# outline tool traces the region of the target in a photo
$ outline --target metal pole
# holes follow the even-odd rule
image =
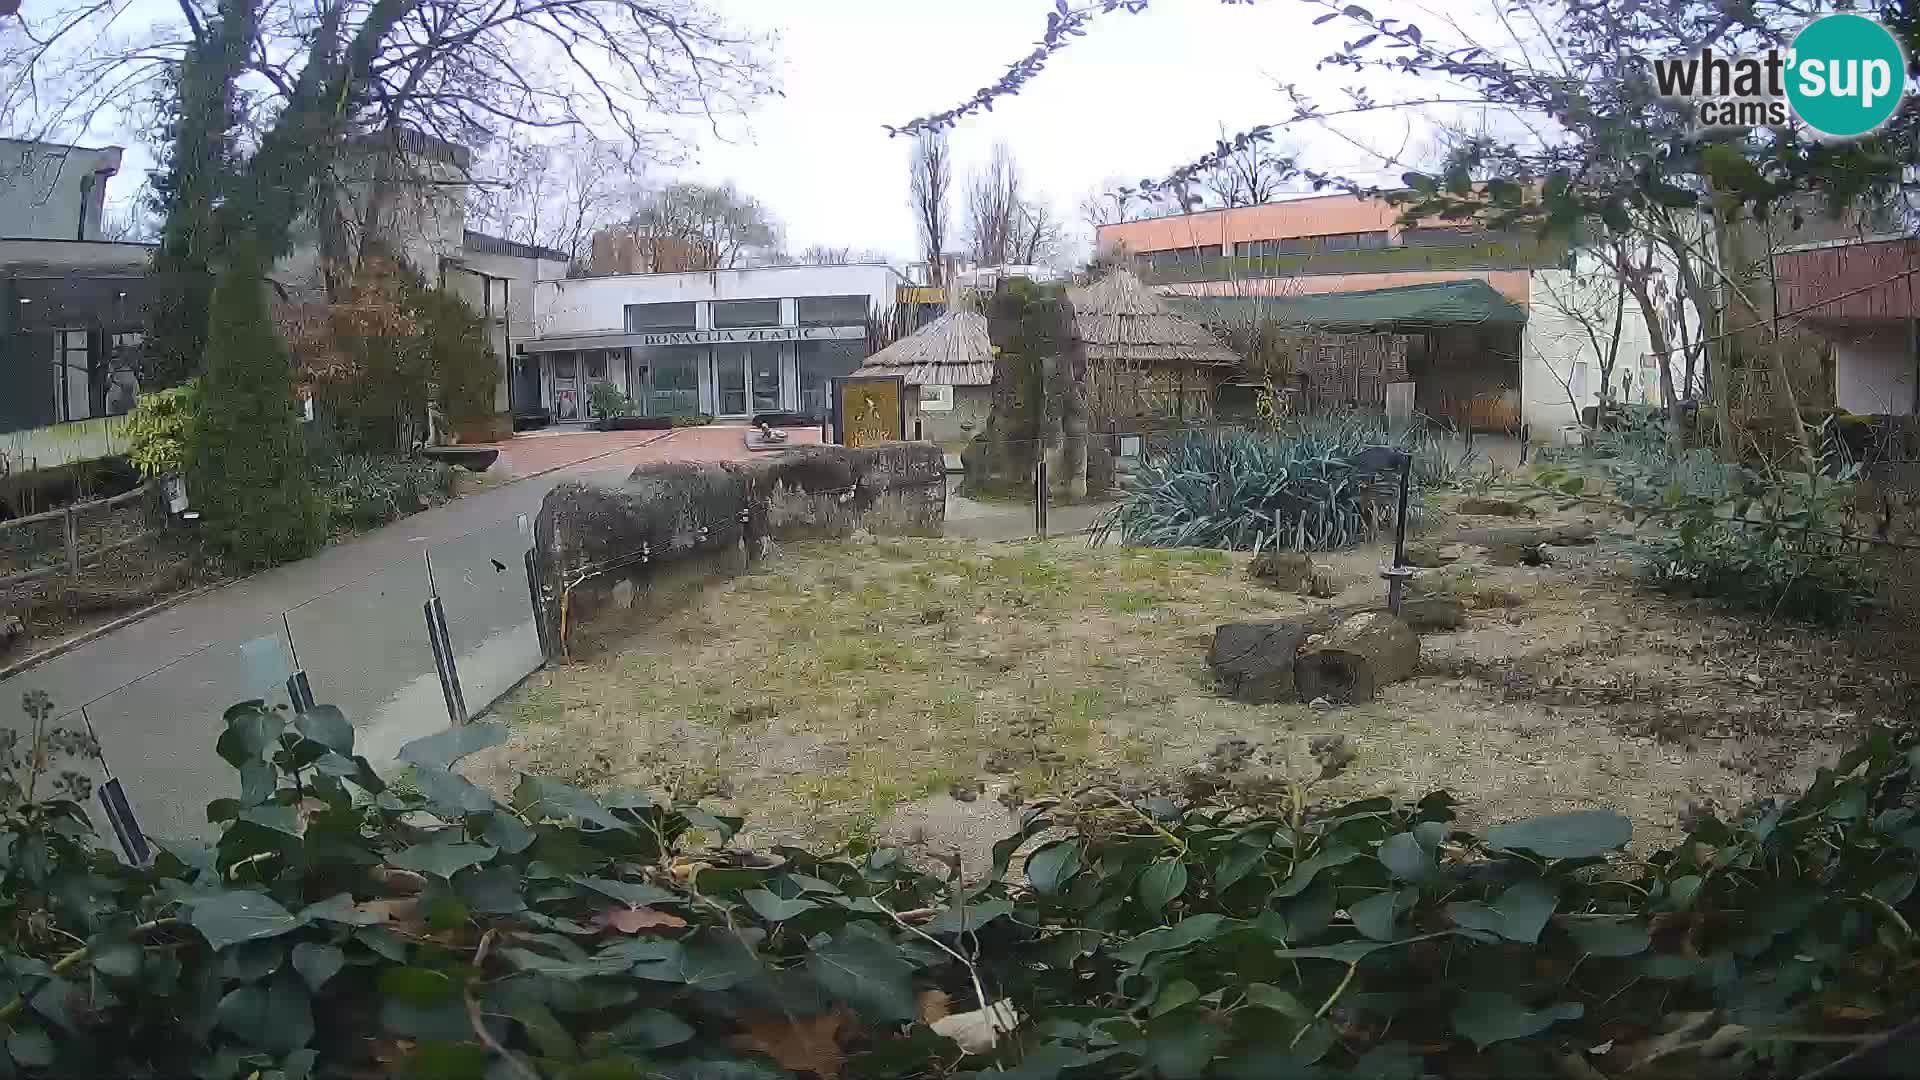
[[[1411,453],[1405,453],[1401,462],[1394,559],[1389,579],[1388,609],[1395,615],[1400,614],[1406,577],[1405,546],[1409,500]]]
[[[68,575],[70,579],[77,579],[79,569],[77,513],[71,504],[65,508],[63,519],[63,536]]]
[[[1039,538],[1044,539],[1047,535],[1047,511],[1048,507],[1046,463],[1043,450],[1036,460],[1035,485],[1036,529]]]
[[[446,641],[444,615],[438,595],[429,598],[423,605],[430,645],[433,651],[437,673],[442,685],[443,695],[451,722],[456,725],[464,725],[468,720],[450,647]]]
[[[89,736],[100,752],[98,758],[105,780],[96,792],[104,812],[129,863],[136,866],[146,866],[151,859],[152,853],[122,785],[106,762],[104,751],[84,705],[79,711]]]

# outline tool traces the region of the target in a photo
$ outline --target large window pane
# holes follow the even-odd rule
[[[640,363],[647,365],[647,374],[641,381],[649,385],[647,398],[642,406],[647,416],[688,416],[699,412],[699,365],[705,360],[708,350],[703,347],[672,347],[644,350],[639,353]]]
[[[805,341],[796,343],[798,375],[798,411],[807,414],[817,420],[824,420],[830,411],[831,378],[852,374],[866,354],[865,342],[858,340],[841,341]]]
[[[863,324],[869,312],[869,297],[862,295],[800,297],[797,302],[799,324],[803,326],[838,326]]]
[[[737,416],[747,414],[746,362],[750,349],[748,345],[727,344],[714,346],[714,358],[716,370],[717,410],[720,415]]]
[[[779,410],[780,406],[780,356],[778,347],[759,346],[752,349],[749,367],[751,376],[752,411],[756,413]]]
[[[696,328],[695,306],[693,302],[630,304],[625,306],[626,329],[630,332],[668,332],[691,331]]]
[[[714,302],[712,306],[713,326],[717,328],[743,328],[774,327],[780,325],[780,300],[762,300]]]

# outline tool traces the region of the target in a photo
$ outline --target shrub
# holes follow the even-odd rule
[[[1818,450],[1809,472],[1721,463],[1705,448],[1673,453],[1659,414],[1649,414],[1616,438],[1600,440],[1595,454],[1573,459],[1576,465],[1601,473],[1631,515],[1665,523],[1669,528],[1640,544],[1643,572],[1650,583],[1667,592],[1714,599],[1766,615],[1831,623],[1847,619],[1872,600],[1874,590],[1871,572],[1843,537],[1850,515],[1858,466],[1843,463],[1844,448],[1813,429]],[[1537,482],[1567,494],[1582,495],[1587,479],[1564,464],[1551,464],[1537,472]]]
[[[185,461],[189,490],[213,547],[240,568],[253,568],[304,557],[319,545],[325,536],[324,509],[312,486],[295,412],[289,355],[268,317],[264,273],[256,261],[236,251],[213,293],[205,374],[197,396]]]
[[[711,414],[697,413],[672,417],[673,427],[687,427],[704,426],[712,424],[715,418]]]
[[[320,471],[321,490],[327,505],[330,528],[337,530],[357,530],[377,527],[440,502],[452,494],[453,467],[421,458],[343,454],[328,462]]]
[[[147,478],[179,473],[183,469],[199,385],[197,380],[176,387],[142,394],[129,414],[125,434],[128,441],[128,460]]]
[[[1095,533],[1102,538],[1117,529],[1127,545],[1248,549],[1329,550],[1358,544],[1391,527],[1397,508],[1397,473],[1362,473],[1349,464],[1357,453],[1371,446],[1390,445],[1412,450],[1415,494],[1454,480],[1466,466],[1463,460],[1452,456],[1438,438],[1421,428],[1390,437],[1378,422],[1357,416],[1299,418],[1272,434],[1244,432],[1186,432],[1177,437],[1169,451],[1143,463],[1127,496],[1101,518]]]
[[[630,790],[599,798],[562,783],[522,776],[508,805],[449,770],[460,757],[505,740],[503,725],[476,722],[403,747],[413,785],[390,788],[354,749],[354,728],[330,706],[294,717],[252,701],[228,709],[216,752],[239,773],[238,795],[208,804],[217,842],[165,844],[150,867],[126,868],[95,847],[79,785],[37,785],[54,745],[87,751],[87,742],[47,727],[41,698],[30,750],[9,755],[28,774],[0,813],[0,949],[9,1065],[24,1076],[517,1076],[531,1080],[989,1077],[1156,1078],[1622,1075],[1779,1078],[1814,1070],[1903,1018],[1920,987],[1914,930],[1920,837],[1910,785],[1920,757],[1877,731],[1796,799],[1755,805],[1730,823],[1703,816],[1679,848],[1616,862],[1632,825],[1614,812],[1577,810],[1466,832],[1444,792],[1404,805],[1383,798],[1307,811],[1302,780],[1280,809],[1083,798],[1074,814],[1034,808],[995,849],[992,878],[971,885],[918,872],[899,851],[857,845],[825,855],[785,846],[760,857],[721,849],[743,822]],[[988,999],[1007,1002],[1012,1035],[962,1048],[926,1025],[944,1012],[973,1013]]]
[[[630,397],[609,383],[596,383],[590,388],[588,396],[590,408],[598,416],[607,418],[631,415],[635,406]]]

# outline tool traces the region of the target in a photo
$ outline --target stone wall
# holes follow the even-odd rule
[[[543,647],[550,657],[575,653],[574,628],[596,620],[607,624],[613,611],[657,611],[679,602],[691,588],[743,572],[777,540],[845,536],[862,529],[878,534],[939,536],[944,527],[945,475],[940,448],[926,443],[895,443],[872,447],[807,446],[748,462],[708,463],[675,462],[643,465],[621,480],[563,482],[547,494],[534,526],[534,575]]]

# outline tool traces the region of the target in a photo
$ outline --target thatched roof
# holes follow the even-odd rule
[[[958,386],[988,386],[993,381],[993,364],[987,320],[980,312],[957,308],[865,359],[855,375],[901,375],[908,385],[944,384]]]
[[[1089,286],[1067,290],[1074,311],[1076,337],[1084,343],[1091,361],[1113,360],[1181,366],[1237,366],[1241,360],[1199,322],[1179,314],[1128,270],[1117,270]]]

